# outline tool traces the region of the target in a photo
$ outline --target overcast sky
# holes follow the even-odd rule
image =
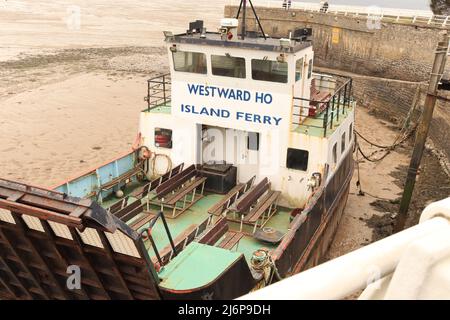
[[[402,8],[409,9],[426,10],[430,10],[429,5],[429,0],[328,0],[328,4],[345,5],[372,6],[376,6],[392,8]],[[301,2],[319,2],[321,1],[305,0],[298,0]]]

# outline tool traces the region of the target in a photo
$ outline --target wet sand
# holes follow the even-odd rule
[[[204,19],[206,28],[216,31],[219,21],[223,15],[224,7],[230,0],[198,1],[173,0],[169,1],[157,0],[117,0],[113,1],[105,0],[64,0],[42,1],[0,0],[0,61],[16,58],[28,54],[40,54],[44,52],[49,52],[53,49],[74,48],[86,48],[106,46],[161,46],[163,39],[162,31],[184,32],[188,28],[188,23],[197,19]]]

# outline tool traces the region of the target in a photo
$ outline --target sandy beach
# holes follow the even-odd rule
[[[0,1],[0,177],[48,187],[115,157],[129,149],[137,134],[139,111],[145,108],[146,80],[155,74],[167,72],[167,59],[162,40],[162,30],[184,31],[191,20],[204,19],[208,28],[216,29],[227,0],[212,1],[200,0],[194,3],[180,0],[170,1],[110,1],[103,0],[37,1]],[[370,243],[374,238],[374,228],[367,222],[384,213],[370,204],[376,199],[368,195],[360,198],[356,185],[357,177],[355,173],[347,209],[329,256],[335,257]],[[408,165],[409,149],[399,148],[380,163],[361,162],[360,170],[363,174],[361,180],[365,192],[389,200],[397,199],[401,191],[394,174],[397,166]],[[394,140],[398,133],[391,125],[372,116],[368,109],[360,108],[357,114],[357,129],[373,141],[385,144]],[[372,147],[361,143],[370,154]]]

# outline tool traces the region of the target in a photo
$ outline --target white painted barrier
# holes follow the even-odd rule
[[[327,13],[336,15],[349,16],[376,18],[378,18],[382,21],[387,21],[391,22],[417,24],[423,24],[444,27],[448,27],[450,23],[448,16],[433,15],[432,11],[420,10],[415,10],[395,8],[388,8],[373,6],[351,6],[330,4]],[[296,9],[313,12],[320,12],[321,5],[319,1],[316,3],[292,1],[291,6],[292,9]],[[255,7],[283,8],[283,1],[251,0]],[[237,1],[230,1],[230,5],[236,5]]]
[[[424,212],[420,224],[343,256],[330,261],[240,298],[245,299],[277,300],[282,299],[343,299],[359,290],[366,289],[359,299],[450,299],[450,197],[427,207]]]

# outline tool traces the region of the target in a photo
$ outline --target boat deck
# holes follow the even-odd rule
[[[209,217],[208,209],[212,207],[215,203],[219,202],[223,195],[219,194],[205,192],[204,196],[193,204],[190,208],[175,218],[172,218],[170,212],[165,212],[165,216],[172,238],[175,239],[192,225],[199,225]],[[230,250],[245,254],[246,261],[250,261],[253,252],[263,247],[269,249],[275,249],[277,245],[260,241],[253,236],[253,226],[243,224],[243,235],[238,244]],[[285,234],[288,230],[290,223],[290,215],[291,209],[285,208],[279,206],[277,211],[267,222],[264,227],[270,227]],[[169,245],[169,240],[164,228],[163,221],[159,218],[152,229],[151,234],[159,251]],[[124,197],[128,196],[134,191],[143,185],[137,182],[131,182],[124,190]],[[119,200],[115,196],[111,195],[103,201],[102,207],[107,208]],[[235,231],[240,231],[240,223],[235,221],[227,221],[230,230]],[[155,199],[155,203],[150,204],[150,212],[155,215],[160,211],[160,207]],[[155,258],[155,253],[149,240],[144,241],[150,257]],[[131,226],[140,216],[135,217],[126,223]],[[148,223],[136,231],[139,232],[149,227]],[[225,238],[225,234],[217,241],[215,245],[219,244]],[[143,204],[147,204],[147,196],[141,200]],[[228,214],[229,220],[234,220],[233,214]],[[151,192],[148,197],[155,198],[155,194]],[[136,200],[130,197],[129,203]]]
[[[323,112],[315,117],[305,117],[304,121],[300,124],[293,124],[292,130],[295,132],[317,137],[328,137],[334,133],[335,131],[343,122],[353,111],[355,106],[355,102],[350,102],[349,107],[343,108],[339,111],[335,110],[330,111],[328,116],[326,129],[324,127],[324,121],[325,113]]]

